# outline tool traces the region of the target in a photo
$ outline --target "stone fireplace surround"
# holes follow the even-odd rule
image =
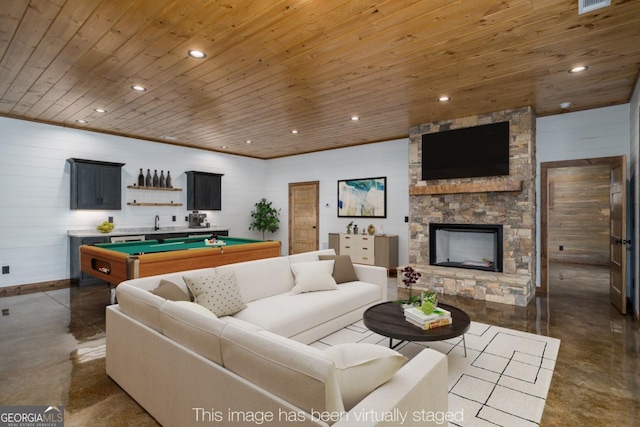
[[[536,274],[535,251],[536,230],[535,225],[535,117],[531,107],[515,109],[420,125],[410,129],[409,152],[409,264],[423,275],[413,290],[434,290],[441,293],[525,307],[535,296],[535,278]],[[510,126],[510,173],[508,177],[488,177],[421,181],[421,141],[424,134],[509,120]],[[503,272],[492,272],[429,265],[429,223],[474,224],[501,224],[503,229]],[[402,282],[403,275],[400,266],[398,274],[399,297],[407,293]]]

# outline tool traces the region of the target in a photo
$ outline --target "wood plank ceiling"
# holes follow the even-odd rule
[[[406,137],[412,125],[529,105],[541,116],[629,102],[640,66],[640,1],[613,0],[609,7],[579,16],[577,2],[570,0],[285,0],[3,0],[0,4],[0,115],[265,159]],[[186,54],[190,48],[206,52],[206,59],[193,59]],[[587,72],[570,75],[567,70],[578,65],[589,65]],[[452,97],[448,103],[436,102],[441,94]],[[133,85],[144,85],[146,92],[131,91]],[[561,102],[572,102],[567,110],[560,109]]]

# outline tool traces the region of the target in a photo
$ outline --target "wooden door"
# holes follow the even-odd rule
[[[293,254],[317,250],[319,249],[319,232],[318,228],[319,218],[319,181],[312,181],[314,182],[289,183],[289,254]]]
[[[618,164],[613,166],[611,170],[610,198],[611,210],[610,219],[611,223],[610,232],[610,298],[611,302],[622,314],[626,314],[626,246],[627,242],[626,237],[626,161],[624,155]]]

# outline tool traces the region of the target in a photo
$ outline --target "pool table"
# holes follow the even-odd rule
[[[281,246],[280,241],[267,241],[221,236],[216,241],[223,241],[225,245],[205,245],[205,236],[196,237],[176,238],[130,242],[87,245],[80,245],[80,266],[82,271],[115,285],[129,279],[194,269],[212,267],[239,262],[280,256]]]

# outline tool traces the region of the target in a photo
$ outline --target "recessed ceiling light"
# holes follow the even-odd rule
[[[88,122],[86,120],[80,119],[75,121],[78,123],[81,124],[87,124]]]
[[[106,113],[107,111],[103,109],[99,108],[94,109],[95,112],[100,113]]]
[[[292,132],[290,133],[294,134],[298,134],[300,132],[296,129],[294,129],[290,131]]]
[[[356,115],[355,115],[351,117],[351,121],[359,121],[360,119],[360,117]]]
[[[570,107],[571,103],[569,102],[563,102],[559,104],[562,109],[566,109]]]
[[[450,97],[445,95],[446,96],[441,96],[436,100],[439,102],[446,102],[450,101],[451,98]]]
[[[588,68],[588,66],[578,66],[573,68],[568,71],[570,73],[579,73],[587,70]]]
[[[223,145],[222,147],[221,145],[221,149],[227,149],[228,147]]]
[[[252,142],[252,140],[245,140],[246,145],[247,144],[251,144]]]
[[[145,87],[138,85],[135,85],[131,86],[131,89],[135,91],[143,92],[147,90]]]
[[[206,53],[203,52],[198,50],[190,50],[187,52],[189,56],[198,59],[202,59],[206,57],[207,56]]]
[[[162,139],[174,141],[177,140],[177,137],[172,136],[168,135],[165,135],[161,136]]]

